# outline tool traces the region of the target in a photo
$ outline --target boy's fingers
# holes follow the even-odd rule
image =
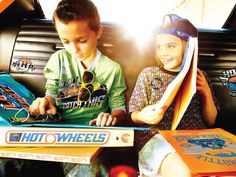
[[[39,113],[43,115],[46,114],[46,108],[49,103],[47,99],[43,98],[40,98],[39,111]]]
[[[35,115],[37,115],[39,113],[39,109],[40,101],[38,97],[37,99],[33,101],[29,108],[29,110],[30,114]]]
[[[105,116],[103,117],[102,117],[100,126],[105,126],[108,119],[108,118],[109,117]]]
[[[111,125],[111,126],[115,126],[117,123],[117,118],[115,117],[112,122]]]
[[[97,116],[96,121],[96,125],[99,126],[101,125],[102,118],[104,113],[102,112]]]
[[[113,119],[114,118],[110,115],[107,120],[105,125],[108,126],[112,125]]]
[[[97,117],[97,118],[90,121],[89,124],[89,125],[93,125],[96,124],[98,126],[113,126],[117,123],[117,119],[113,117],[109,113],[105,113],[101,112]]]
[[[53,106],[47,110],[47,112],[48,114],[55,115],[57,111],[56,112],[56,108],[57,107]]]
[[[55,106],[51,103],[49,102],[48,106],[46,107],[48,107],[47,112],[49,114],[55,115],[57,111]]]
[[[90,121],[89,124],[91,126],[95,124],[96,124],[97,119],[94,119]]]

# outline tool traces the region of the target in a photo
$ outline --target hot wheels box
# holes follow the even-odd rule
[[[103,128],[95,129],[97,128],[92,129],[80,128],[59,128],[37,127],[0,127],[0,146],[17,147],[21,146],[22,147],[82,147],[86,146],[86,147],[90,146],[107,147],[114,147],[133,146],[134,136],[134,129],[110,129],[106,128],[102,129]]]

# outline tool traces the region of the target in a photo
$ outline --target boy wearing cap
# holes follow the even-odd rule
[[[156,111],[156,104],[161,98],[168,85],[176,76],[180,70],[188,37],[197,37],[197,29],[186,19],[184,19],[174,14],[165,15],[161,28],[156,37],[155,49],[156,59],[159,65],[145,68],[140,74],[138,78],[129,103],[129,109],[133,122],[142,126],[150,127],[151,129],[147,131],[138,131],[135,137],[135,144],[139,153],[139,167],[141,175],[145,176],[158,175],[165,177],[171,176],[172,177],[176,176],[183,177],[191,176],[191,173],[172,147],[158,134],[158,130],[170,129],[171,126],[174,108],[174,101],[168,108],[164,108]],[[217,114],[217,103],[211,88],[208,84],[209,81],[205,74],[199,68],[197,71],[197,92],[192,99],[177,129],[199,129],[206,128],[214,124]]]

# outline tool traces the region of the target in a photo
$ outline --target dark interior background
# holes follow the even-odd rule
[[[44,90],[44,85],[45,81],[42,74],[42,70],[51,54],[61,47],[63,47],[51,22],[43,18],[45,18],[39,3],[37,0],[15,0],[0,16],[0,71],[4,71],[8,72],[18,81],[24,85],[29,89],[37,96],[43,96]],[[221,30],[198,29],[199,35],[199,67],[207,72],[211,79],[215,94],[220,103],[221,109],[220,115],[217,121],[216,127],[220,127],[236,134],[236,97],[230,96],[226,87],[224,87],[219,78],[224,70],[236,69],[236,8],[235,6]],[[155,64],[155,60],[152,54],[152,47],[148,46],[144,49],[145,53],[140,53],[135,47],[133,39],[125,40],[120,37],[123,31],[114,24],[104,24],[104,33],[99,42],[99,49],[111,58],[120,63],[124,71],[126,78],[128,87],[126,95],[129,100],[129,98],[135,83],[138,74],[144,67]],[[36,70],[28,73],[18,73],[11,64],[19,58],[30,58],[36,67]]]

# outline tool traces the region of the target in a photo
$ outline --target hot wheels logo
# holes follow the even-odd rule
[[[223,84],[228,90],[229,95],[234,96],[236,96],[236,69],[229,69],[231,70],[227,70],[223,71],[223,77],[219,77],[219,78]]]
[[[82,132],[29,132],[25,132],[9,131],[6,137],[6,142],[9,144],[69,144],[67,143],[74,144],[82,144],[80,143],[87,144],[105,144],[108,140],[110,135],[109,132],[93,132],[95,131],[88,132],[90,131]]]
[[[15,69],[19,72],[20,72],[24,73],[30,71],[28,70],[34,71],[35,69],[35,68],[31,62],[30,60],[26,59],[18,59],[18,60],[13,62],[12,65],[12,66],[17,68]]]

